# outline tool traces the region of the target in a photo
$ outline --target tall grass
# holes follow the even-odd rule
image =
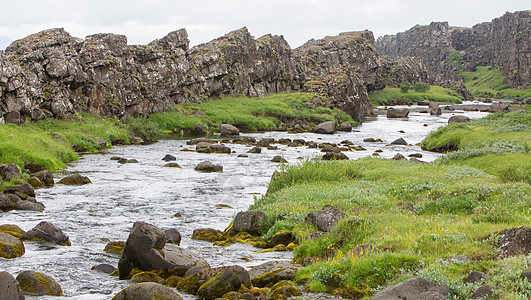
[[[269,130],[277,128],[282,122],[286,123],[298,119],[303,120],[311,124],[315,124],[325,121],[336,121],[335,115],[339,116],[341,122],[348,121],[354,123],[349,115],[340,110],[312,106],[314,95],[310,93],[286,93],[284,94],[274,94],[263,98],[235,97],[224,97],[220,99],[212,99],[202,103],[195,103],[180,105],[172,111],[151,115],[150,119],[158,124],[163,131],[180,133],[188,129],[193,129],[196,124],[205,125],[213,131],[218,130],[220,124],[224,123],[238,125],[243,125],[253,131]]]

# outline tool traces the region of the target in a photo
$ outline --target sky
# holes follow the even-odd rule
[[[501,16],[506,12],[531,9],[529,0],[436,0],[363,0],[203,0],[188,1],[176,0],[77,0],[0,0],[0,51],[13,41],[49,28],[62,27],[73,36],[81,38],[96,33],[126,34],[129,44],[146,44],[155,39],[161,38],[170,32],[182,28],[187,29],[191,46],[210,41],[231,31],[246,26],[252,35],[257,38],[265,34],[283,35],[293,49],[312,38],[317,39],[347,31],[371,30],[376,38],[383,35],[404,31],[418,24],[425,25],[433,21],[448,21],[451,26],[461,26],[470,27],[478,23],[485,22]]]

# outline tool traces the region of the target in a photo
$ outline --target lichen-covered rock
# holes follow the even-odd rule
[[[0,232],[0,257],[9,259],[19,257],[25,254],[25,249],[24,245],[21,240],[9,234]]]
[[[9,234],[15,237],[19,238],[26,232],[17,225],[9,224],[2,224],[4,225],[0,225],[0,232]]]
[[[136,283],[147,282],[153,282],[161,284],[165,284],[166,282],[163,278],[153,272],[149,272],[143,271],[145,272],[139,272],[132,276],[131,281]]]
[[[124,289],[115,295],[111,300],[143,300],[147,299],[168,300],[182,300],[181,296],[171,288],[158,283],[150,282],[145,282],[132,285]]]
[[[22,271],[16,278],[19,283],[21,288],[24,293],[29,295],[36,296],[43,296],[47,295],[52,296],[62,296],[63,292],[61,286],[51,277],[44,274],[33,271]]]
[[[271,261],[263,263],[257,266],[251,267],[249,270],[249,275],[251,278],[251,280],[255,286],[265,286],[275,281],[275,283],[281,280],[289,280],[293,279],[295,274],[300,267],[299,265],[294,264],[289,261],[277,260],[279,261]],[[280,279],[276,281],[276,279]]]
[[[14,209],[15,205],[20,199],[14,195],[5,195],[0,192],[0,210],[5,211],[6,211]]]
[[[230,235],[234,235],[240,232],[246,232],[252,235],[259,235],[261,232],[261,226],[267,219],[264,213],[259,211],[247,211],[243,212],[240,212],[235,216],[233,224],[229,231]]]
[[[68,246],[72,245],[68,236],[63,233],[62,230],[56,227],[52,224],[46,221],[42,221],[37,225],[33,228],[25,233],[25,234],[21,236],[21,240],[26,241],[26,240],[31,241],[43,241],[55,243],[59,245]]]
[[[35,189],[45,188],[45,184],[38,178],[34,176],[32,176],[28,179],[28,183]]]
[[[24,300],[25,298],[21,289],[19,283],[12,275],[4,271],[0,271],[0,295],[2,295],[2,299],[11,300]]]
[[[198,294],[200,288],[204,288],[203,295],[222,289],[229,288],[231,289],[227,291],[232,291],[231,282],[237,284],[238,288],[242,285],[248,288],[252,288],[251,280],[248,271],[240,266],[235,265],[233,266],[227,266],[214,268],[206,267],[208,268],[198,267],[189,269],[182,280],[178,281],[177,287],[182,290],[192,294]],[[215,280],[212,280],[216,277],[219,277]],[[210,284],[205,285],[208,281]],[[232,275],[236,277],[235,279]]]
[[[220,231],[215,229],[209,228],[203,228],[199,229],[194,229],[193,233],[191,237],[193,239],[202,240],[212,242],[218,241],[222,239],[223,237],[223,232]]]
[[[287,246],[296,240],[296,235],[292,232],[282,232],[274,235],[271,239],[269,243],[271,247],[274,247],[281,244]]]
[[[165,260],[176,265],[181,266],[187,269],[194,267],[210,267],[207,261],[202,257],[196,253],[190,250],[183,248],[177,246],[173,244],[167,244],[161,251],[162,254]]]
[[[498,242],[498,246],[501,250],[500,253],[502,257],[505,257],[517,255],[526,255],[531,253],[531,228],[526,226],[522,226],[503,230],[498,234],[500,238]]]
[[[125,247],[126,242],[122,241],[112,241],[108,243],[107,244],[103,251],[109,253],[115,254],[118,255],[122,255],[123,251],[123,250]]]
[[[297,288],[294,285],[294,284],[286,280],[282,280],[271,287],[272,294],[272,298],[275,299],[282,297],[282,296],[286,298],[302,295],[301,291]]]
[[[489,281],[489,277],[485,273],[478,271],[471,271],[465,280],[465,282],[470,283],[474,283],[484,281],[484,282],[488,282]]]
[[[326,232],[330,231],[332,228],[338,221],[346,216],[346,214],[330,205],[326,205],[322,210],[318,211],[312,211],[305,217],[305,221],[315,225],[320,230]]]
[[[88,184],[92,183],[90,179],[89,178],[78,173],[70,175],[69,175],[61,179],[58,183],[59,184],[72,185],[81,185]]]
[[[349,157],[345,154],[342,152],[327,152],[322,156],[322,160],[349,160]]]
[[[23,201],[19,201],[15,204],[14,209],[16,210],[20,210],[33,211],[42,212],[43,211],[45,207],[44,204],[43,204],[39,202]]]

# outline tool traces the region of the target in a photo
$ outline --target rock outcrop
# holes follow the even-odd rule
[[[440,85],[454,89],[466,97],[470,97],[470,92],[465,88],[459,75],[459,71],[474,71],[477,66],[492,66],[501,68],[506,74],[505,83],[517,87],[528,87],[531,77],[530,43],[531,11],[519,11],[512,13],[507,13],[502,16],[491,21],[478,24],[470,28],[452,27],[446,22],[433,22],[427,26],[417,25],[407,31],[392,35],[388,35],[378,38],[376,45],[380,53],[390,57],[382,59],[386,71],[384,76],[387,84],[398,86],[399,82],[406,81],[413,83],[420,81]]]
[[[73,116],[77,111],[86,111],[97,115],[118,117],[142,115],[166,110],[177,104],[202,101],[206,98],[227,95],[241,95],[260,97],[272,93],[304,90],[317,93],[318,104],[341,108],[359,120],[367,103],[367,91],[384,87],[380,79],[380,60],[373,45],[374,39],[370,31],[339,34],[339,36],[310,41],[294,51],[282,36],[268,35],[255,39],[244,26],[210,42],[190,48],[186,29],[180,29],[146,45],[128,45],[126,36],[113,34],[94,34],[82,39],[73,37],[63,29],[59,28],[46,30],[13,42],[4,52],[0,51],[0,122],[23,123],[27,119],[38,120],[50,117],[60,118]]]

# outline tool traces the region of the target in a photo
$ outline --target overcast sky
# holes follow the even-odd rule
[[[508,12],[531,9],[529,0],[436,0],[367,0],[363,1],[333,0],[216,0],[175,1],[167,0],[35,0],[0,0],[0,49],[4,49],[10,42],[49,28],[62,27],[72,35],[81,38],[94,33],[108,32],[127,35],[129,44],[146,44],[153,40],[164,36],[169,32],[182,28],[187,29],[191,45],[203,43],[218,37],[232,30],[247,26],[252,35],[259,37],[268,33],[284,36],[293,49],[309,39],[333,35],[346,31],[371,30],[376,37],[386,34],[394,34],[408,29],[417,24],[428,24],[432,21],[448,21],[450,25],[470,27],[474,24],[491,20]]]

